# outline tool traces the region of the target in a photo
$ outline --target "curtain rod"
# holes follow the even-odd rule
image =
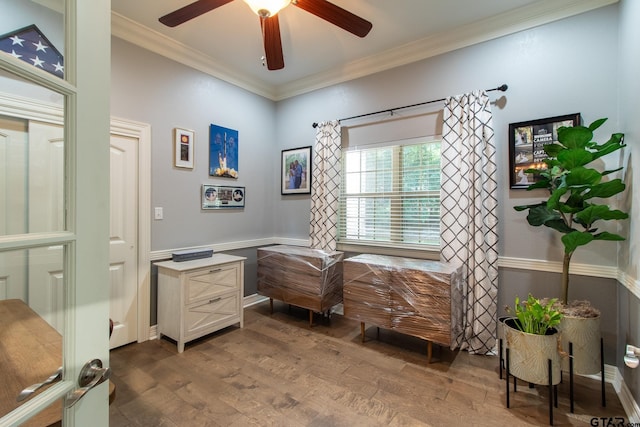
[[[437,102],[445,101],[447,98],[442,98],[440,99],[432,100],[414,104],[388,109],[378,111],[344,118],[338,120],[339,122],[378,114],[387,112],[393,114],[394,111],[424,105]],[[485,90],[488,92],[495,91],[500,91],[505,92],[508,88],[508,84],[503,84],[495,88]],[[311,125],[315,128],[319,125],[315,122]]]

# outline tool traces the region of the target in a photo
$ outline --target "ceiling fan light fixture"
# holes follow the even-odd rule
[[[291,3],[291,0],[244,0],[257,15],[264,18],[276,15],[279,11]]]

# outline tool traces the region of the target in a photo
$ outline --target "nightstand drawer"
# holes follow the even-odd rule
[[[185,292],[185,304],[190,304],[200,300],[219,295],[232,290],[237,289],[239,277],[239,268],[237,264],[230,265],[216,266],[191,272],[186,275]]]
[[[230,319],[234,319],[238,321],[240,307],[237,291],[229,294],[218,296],[214,298],[196,303],[186,308],[184,320],[184,334],[186,339],[193,335],[197,335],[204,330],[209,330],[217,324],[222,323]]]

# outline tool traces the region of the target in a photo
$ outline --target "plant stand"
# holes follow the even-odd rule
[[[504,327],[505,328],[504,322],[508,319],[513,317],[511,316],[502,316],[498,318],[497,325],[498,346],[499,358],[499,378],[502,379],[503,377],[503,371],[505,368],[505,355],[504,353],[505,349],[504,345],[505,337]]]
[[[550,425],[553,425],[553,406],[557,406],[557,385],[562,380],[561,356],[558,350],[560,339],[555,330],[543,335],[532,334],[521,331],[517,328],[517,319],[511,318],[504,321],[504,338],[507,346],[502,345],[505,357],[506,379],[505,377],[507,408],[510,408],[510,397],[509,382],[512,376],[514,380],[514,392],[517,392],[517,379],[527,382],[531,388],[535,384],[549,386],[549,415]]]
[[[510,374],[508,366],[509,362],[509,349],[504,347],[503,337],[499,335],[498,345],[499,357],[499,371],[500,379],[503,379],[503,370],[506,370],[507,400],[507,407],[508,409],[510,404],[509,389],[509,378]],[[570,412],[574,414],[574,379],[573,344],[569,341],[569,370]],[[604,343],[601,337],[600,344],[601,385],[601,406],[606,408],[605,372],[604,359]],[[555,405],[557,408],[557,385],[554,389],[554,395]],[[517,391],[516,377],[514,377],[514,392]],[[552,426],[552,410],[550,407],[550,423]],[[549,373],[551,383],[551,370]],[[534,385],[530,383],[529,386],[531,387]],[[505,361],[505,352],[506,354],[506,364]]]
[[[557,385],[553,385],[553,375],[552,360],[548,358],[548,376],[549,398],[549,425],[553,425],[553,407],[558,407],[557,394]],[[510,394],[509,379],[511,375],[510,372],[510,350],[507,346],[505,350],[506,366],[506,375],[505,379],[506,389],[506,407],[510,408]],[[514,383],[514,392],[517,392],[517,378],[513,375]]]
[[[573,347],[573,343],[569,342],[568,344],[569,348],[569,377],[570,385],[569,383],[570,393],[570,412],[574,414],[574,370]],[[600,364],[601,372],[601,403],[602,407],[606,407],[605,380],[604,352],[604,346],[603,337],[600,340]]]

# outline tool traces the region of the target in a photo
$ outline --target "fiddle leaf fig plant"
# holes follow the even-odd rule
[[[529,186],[526,190],[545,189],[550,193],[548,199],[536,204],[516,206],[515,211],[528,210],[527,221],[531,226],[547,226],[563,234],[561,238],[565,250],[563,262],[562,281],[562,301],[568,304],[569,267],[572,255],[577,248],[597,240],[619,241],[624,240],[623,236],[605,231],[601,231],[593,224],[598,221],[619,220],[628,219],[628,214],[619,210],[611,208],[600,200],[615,196],[625,190],[625,185],[619,178],[606,180],[605,176],[621,170],[622,168],[600,172],[589,165],[594,161],[606,155],[625,147],[623,133],[613,133],[609,140],[602,144],[592,141],[594,131],[608,119],[604,118],[595,121],[588,126],[560,127],[557,132],[558,141],[543,146],[548,158],[544,160],[547,169],[527,169],[525,173],[533,173],[539,175],[539,180]]]

